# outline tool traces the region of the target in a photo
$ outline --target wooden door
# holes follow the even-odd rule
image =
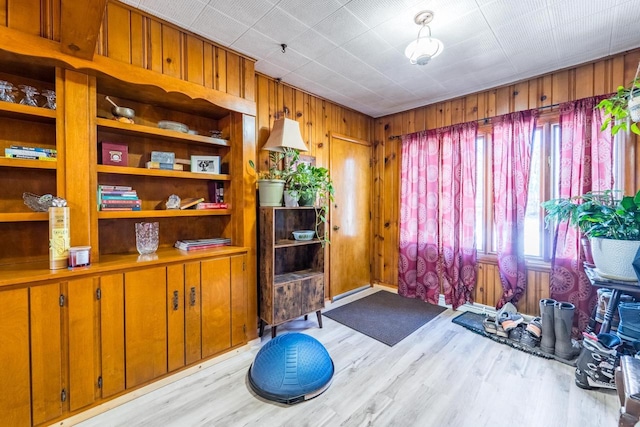
[[[167,302],[166,306],[167,314],[167,331],[168,353],[168,370],[171,371],[181,368],[185,365],[185,300],[184,296],[185,290],[185,276],[184,274],[185,266],[181,264],[167,266]]]
[[[201,324],[201,279],[200,262],[193,262],[184,264],[185,288],[185,358],[186,364],[194,363],[200,360],[202,356],[201,347],[202,349]]]
[[[93,278],[83,278],[69,281],[66,286],[66,304],[68,327],[68,367],[69,371],[68,392],[69,410],[73,411],[93,403],[96,399],[99,370],[98,354],[99,344],[99,335],[96,323],[98,312],[96,293],[97,288]]]
[[[60,416],[63,410],[61,396],[63,388],[62,377],[62,332],[60,297],[61,293],[60,284],[56,283],[47,285],[31,287],[29,291],[30,295],[31,346],[32,402],[33,424],[39,424]]]
[[[101,275],[100,280],[101,299],[100,304],[100,325],[101,357],[102,397],[105,398],[125,390],[125,380],[124,309],[125,305],[124,296],[124,274]]]
[[[246,275],[246,255],[238,255],[230,257],[231,269],[231,304],[232,308],[231,313],[231,345],[236,346],[246,342],[246,330],[247,302],[246,298],[247,292],[246,288],[247,284]]]
[[[31,426],[31,395],[29,357],[29,297],[27,288],[0,292],[0,336],[2,340],[0,347],[0,365],[3,369],[0,373],[0,412],[2,416],[2,423],[12,426]]]
[[[332,134],[330,142],[330,170],[335,189],[335,200],[330,209],[330,231],[329,259],[330,263],[329,274],[329,294],[332,298],[363,286],[369,285],[371,281],[371,248],[370,243],[371,221],[371,147],[368,142]]]
[[[202,319],[201,323],[202,331],[202,357],[205,358],[227,349],[231,346],[231,302],[230,285],[231,279],[230,274],[231,270],[229,257],[201,261],[201,300]]]
[[[130,388],[158,377],[167,372],[167,339],[166,288],[166,267],[156,267],[125,273],[125,345],[126,387]]]

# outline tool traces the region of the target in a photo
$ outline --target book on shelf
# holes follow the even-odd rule
[[[224,183],[219,181],[210,181],[208,184],[209,201],[216,203],[224,203]]]
[[[100,210],[101,211],[139,211],[141,210],[141,206],[139,205],[123,206],[106,206],[106,207],[101,205]]]
[[[186,198],[181,200],[180,205],[180,209],[182,210],[194,207],[199,203],[204,201],[204,198]]]
[[[178,171],[183,171],[184,169],[183,165],[179,164],[170,163],[166,163],[153,161],[147,161],[146,164],[146,168],[149,169],[171,170]]]
[[[37,160],[44,161],[55,161],[58,159],[55,157],[41,156],[35,155],[13,154],[9,154],[5,153],[5,157],[7,158],[20,159]]]
[[[41,152],[50,154],[57,155],[57,149],[46,148],[42,147],[31,147],[25,146],[11,145],[9,149],[24,150],[36,152]]]
[[[112,199],[119,200],[127,199],[130,200],[137,200],[138,198],[137,194],[129,192],[122,192],[122,194],[112,193],[101,193],[101,199],[106,200]]]
[[[197,250],[208,249],[222,246],[226,246],[231,244],[231,239],[225,238],[215,238],[213,239],[203,239],[181,240],[176,241],[174,245],[177,249],[190,251],[193,250]]]
[[[101,209],[108,208],[116,208],[114,207],[123,208],[123,207],[140,208],[141,206],[141,200],[131,201],[123,200],[125,201],[102,201],[100,204]]]
[[[33,156],[37,157],[50,158],[56,158],[58,153],[53,153],[40,151],[36,151],[24,149],[10,148],[5,148],[5,156],[12,155]]]
[[[132,187],[128,186],[107,185],[98,185],[98,189],[100,190],[107,191],[133,191]]]
[[[195,209],[198,210],[204,210],[223,209],[228,209],[229,205],[227,203],[207,202],[201,202],[196,205]]]

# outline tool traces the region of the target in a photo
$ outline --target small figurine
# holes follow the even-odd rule
[[[167,210],[174,209],[180,209],[180,205],[181,201],[180,197],[174,194],[173,194],[171,195],[170,195],[166,202],[166,208]]]

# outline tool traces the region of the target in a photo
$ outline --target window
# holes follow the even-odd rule
[[[538,125],[534,133],[532,148],[527,207],[525,212],[524,253],[527,258],[550,260],[552,248],[551,232],[545,228],[544,211],[540,206],[541,202],[558,197],[560,169],[560,127],[556,116],[542,117],[538,118]],[[496,253],[497,247],[493,224],[493,213],[492,204],[493,192],[491,174],[491,126],[484,126],[479,128],[476,142],[477,162],[476,215],[476,245],[478,253],[491,254]],[[624,181],[623,172],[623,152],[620,148],[620,141],[614,141],[613,161],[614,187],[619,189]]]

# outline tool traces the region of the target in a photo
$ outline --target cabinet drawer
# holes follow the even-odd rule
[[[301,281],[294,281],[275,287],[274,292],[274,318],[273,323],[278,324],[302,315],[301,304]]]

